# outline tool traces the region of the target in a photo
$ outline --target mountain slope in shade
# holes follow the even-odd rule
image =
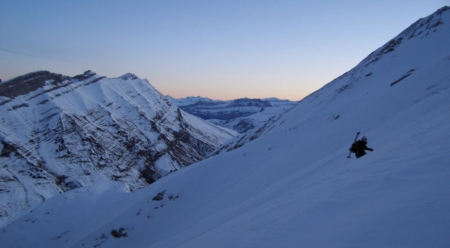
[[[2,224],[12,219],[23,210],[35,207],[43,201],[57,194],[73,189],[104,181],[120,181],[126,183],[128,190],[135,190],[147,185],[175,170],[201,160],[224,142],[233,137],[234,133],[212,125],[196,117],[189,115],[170,103],[146,81],[132,74],[126,74],[118,78],[105,78],[88,71],[73,78],[44,71],[39,71],[0,83],[0,108],[1,114],[0,145],[0,219]]]
[[[71,191],[46,201],[43,205],[0,231],[1,244],[6,247],[256,247],[449,247],[450,216],[447,209],[450,204],[450,146],[450,90],[450,10],[446,7],[418,22],[370,55],[354,68],[301,101],[293,108],[259,131],[257,138],[243,143],[240,148],[221,153],[171,174],[143,189],[127,194],[119,183],[99,184]],[[347,159],[348,150],[357,130],[367,137],[374,151],[359,159]]]

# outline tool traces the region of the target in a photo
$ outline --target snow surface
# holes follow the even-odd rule
[[[450,247],[450,145],[450,30],[450,11],[442,11],[433,15],[431,19],[439,18],[444,23],[438,26],[417,25],[413,32],[417,35],[410,39],[406,37],[393,51],[383,52],[384,46],[372,54],[353,69],[306,98],[284,115],[260,137],[231,152],[222,153],[171,174],[137,192],[125,193],[119,184],[107,183],[74,190],[48,200],[37,209],[3,229],[0,233],[3,247],[266,247]],[[368,137],[368,146],[375,150],[360,159],[347,158],[349,147],[357,131]],[[411,75],[390,86],[413,68]],[[113,230],[127,236],[116,238],[111,235]]]

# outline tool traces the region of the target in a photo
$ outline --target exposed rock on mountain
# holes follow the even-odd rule
[[[213,125],[184,112],[172,104],[145,80],[129,73],[117,78],[106,78],[89,71],[74,77],[70,77],[45,71],[39,71],[18,77],[0,84],[0,188],[0,217],[1,223],[13,218],[21,211],[34,207],[56,194],[101,181],[120,181],[125,182],[129,190],[135,190],[151,183],[172,171],[201,160],[236,134]]]

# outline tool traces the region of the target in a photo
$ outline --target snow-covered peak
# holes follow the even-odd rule
[[[130,73],[127,73],[119,77],[120,78],[124,80],[134,80],[139,78],[134,74]]]
[[[450,8],[449,6],[445,6],[434,13],[428,17],[422,18],[417,21],[411,25],[397,36],[389,41],[384,45],[372,53],[366,58],[360,64],[368,65],[376,62],[383,57],[405,45],[401,45],[407,43],[418,42],[431,34],[438,32],[442,32],[444,33],[448,32],[448,22],[450,22],[450,17],[448,13]],[[447,22],[447,25],[441,25]],[[440,49],[434,49],[437,51]]]
[[[420,19],[402,32],[398,37],[404,37],[410,39],[416,37],[424,37],[428,35],[432,32],[436,32],[438,26],[444,24],[444,18],[447,23],[449,20],[448,13],[444,13],[450,10],[450,6],[444,6],[431,15],[427,17]]]
[[[27,74],[8,81],[0,86],[0,109],[1,113],[0,128],[0,226],[14,219],[24,211],[37,206],[45,200],[68,190],[110,180],[124,182],[129,191],[139,189],[178,169],[203,159],[223,143],[236,135],[233,131],[225,130],[183,112],[175,106],[170,105],[165,98],[146,81],[129,74],[119,78],[105,78],[89,70],[73,78],[45,71],[40,71]]]
[[[90,70],[88,70],[84,72],[83,75],[87,76],[91,76],[96,75],[96,73]]]

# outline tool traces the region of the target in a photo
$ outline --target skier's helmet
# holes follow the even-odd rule
[[[364,135],[361,139],[361,140],[366,141],[367,141],[367,139]]]

